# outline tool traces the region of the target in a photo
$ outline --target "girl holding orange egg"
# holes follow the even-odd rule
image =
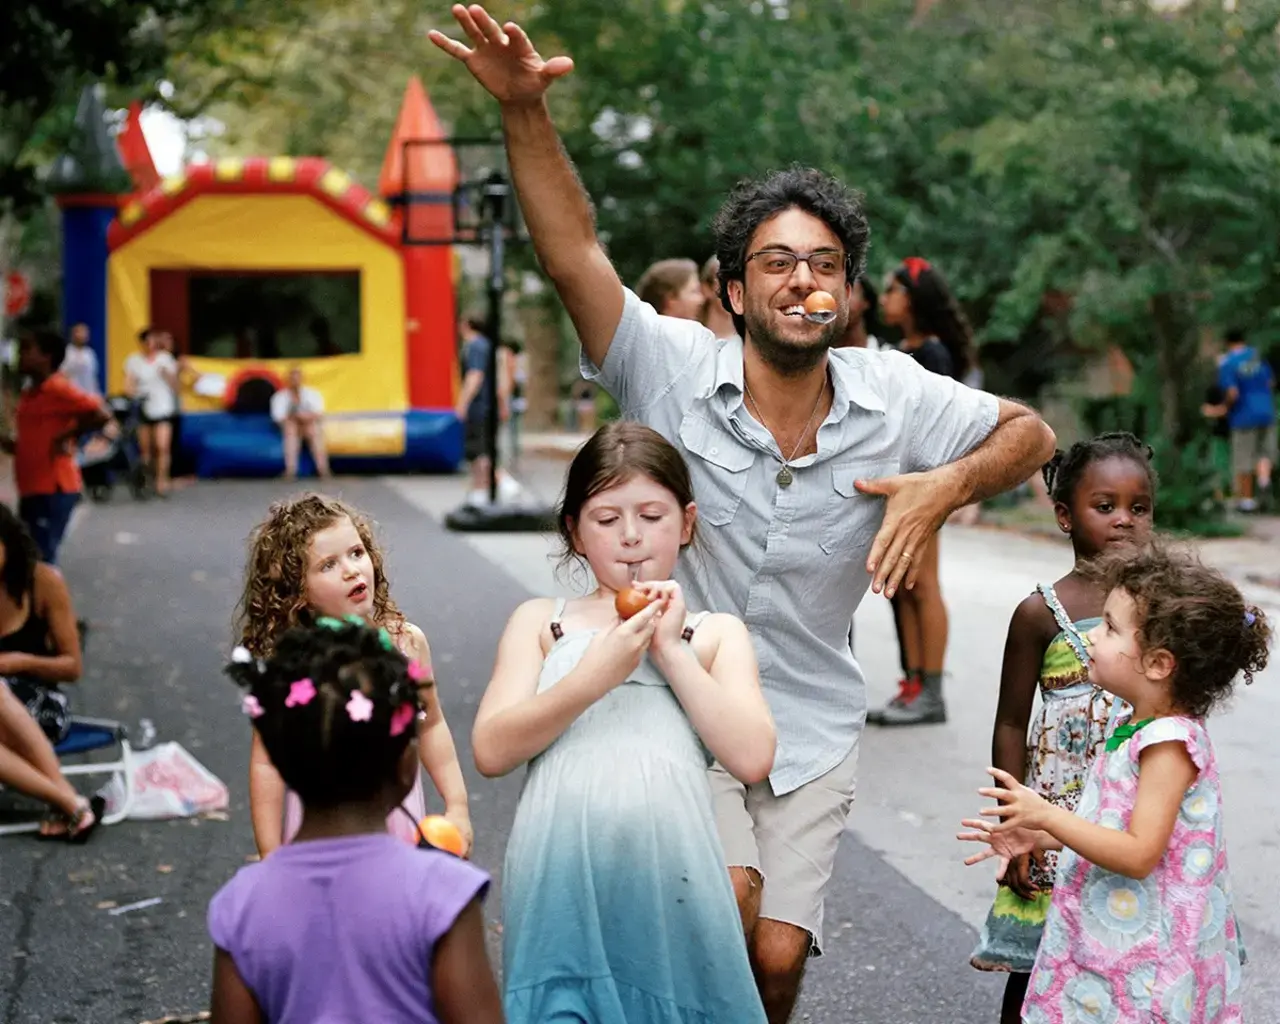
[[[681,551],[695,539],[696,517],[689,472],[679,452],[656,431],[639,424],[615,421],[593,434],[571,463],[558,520],[567,558],[585,560],[598,584],[591,594],[576,600],[531,599],[515,611],[499,644],[493,678],[477,712],[472,744],[479,770],[492,778],[529,765],[507,848],[503,886],[505,1011],[512,1024],[558,1019],[627,1024],[697,1019],[712,1024],[763,1024],[765,1016],[749,962],[743,929],[714,823],[707,771],[711,757],[748,785],[767,778],[775,753],[775,728],[760,688],[753,645],[742,621],[728,614],[687,613],[680,587],[670,579]]]
[[[468,852],[472,841],[468,796],[451,733],[436,693],[429,645],[422,630],[406,620],[389,593],[384,558],[366,515],[340,501],[320,494],[309,494],[272,504],[267,518],[254,530],[250,540],[245,587],[237,613],[236,631],[242,646],[237,653],[244,659],[269,657],[280,635],[293,626],[310,624],[323,615],[339,619],[354,617],[388,631],[398,650],[414,661],[425,714],[418,725],[421,762],[445,803],[445,814],[461,834]],[[249,791],[251,820],[259,855],[267,856],[296,833],[303,815],[298,795],[289,791],[255,730],[251,749]],[[388,831],[411,844],[419,841],[418,823],[427,810],[420,776],[403,803],[387,817]]]

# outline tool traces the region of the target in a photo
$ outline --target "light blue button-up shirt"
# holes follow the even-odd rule
[[[817,452],[791,463],[794,480],[788,488],[775,482],[782,458],[774,439],[743,405],[743,345],[738,338],[719,339],[697,322],[661,316],[628,289],[622,318],[602,368],[581,357],[582,375],[599,383],[616,398],[625,417],[651,426],[675,444],[689,464],[698,511],[699,544],[683,555],[676,573],[690,608],[731,612],[742,618],[753,636],[763,688],[777,725],[778,747],[770,780],[774,793],[781,796],[823,775],[849,755],[866,718],[865,680],[848,643],[849,623],[871,581],[865,565],[883,516],[884,500],[858,493],[853,481],[931,469],[958,459],[981,443],[998,423],[998,399],[923,369],[906,354],[833,348],[829,361],[835,400],[817,435]]]

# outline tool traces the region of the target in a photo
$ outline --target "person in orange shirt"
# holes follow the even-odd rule
[[[66,342],[58,332],[48,327],[25,330],[19,338],[19,372],[29,380],[19,399],[15,415],[16,437],[5,439],[0,445],[14,455],[14,472],[19,501],[18,513],[32,535],[44,561],[55,565],[58,549],[82,490],[81,477],[75,454],[78,438],[103,427],[111,418],[102,400],[81,390],[59,372],[66,352]]]

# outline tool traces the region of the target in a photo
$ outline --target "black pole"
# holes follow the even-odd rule
[[[510,181],[503,173],[494,171],[481,184],[479,233],[475,241],[486,241],[483,233],[487,230],[490,264],[487,290],[488,304],[486,329],[491,342],[485,386],[489,404],[486,417],[488,431],[487,448],[490,460],[489,503],[480,507],[466,502],[445,517],[445,525],[451,530],[499,532],[544,532],[555,529],[556,517],[554,508],[524,501],[498,504],[497,493],[499,411],[498,404],[499,348],[502,336],[502,306],[504,287],[504,259],[509,203],[513,201]]]
[[[499,173],[493,172],[484,185],[484,218],[488,225],[489,237],[490,271],[488,285],[488,316],[487,331],[490,342],[489,362],[485,384],[488,398],[487,415],[487,443],[490,462],[489,499],[491,505],[497,503],[498,447],[497,441],[499,425],[498,389],[499,346],[501,342],[504,271],[504,211],[509,185]]]

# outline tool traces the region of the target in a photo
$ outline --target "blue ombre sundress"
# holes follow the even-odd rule
[[[530,762],[506,851],[503,887],[505,1011],[510,1024],[764,1024],[765,1017],[748,960],[743,930],[713,820],[707,753],[665,680],[646,658],[632,676],[588,708],[548,749]],[[560,623],[565,601],[555,606],[551,627],[555,640],[539,674],[538,693],[550,689],[575,667],[597,631],[563,632]],[[687,620],[694,628],[702,616]]]

